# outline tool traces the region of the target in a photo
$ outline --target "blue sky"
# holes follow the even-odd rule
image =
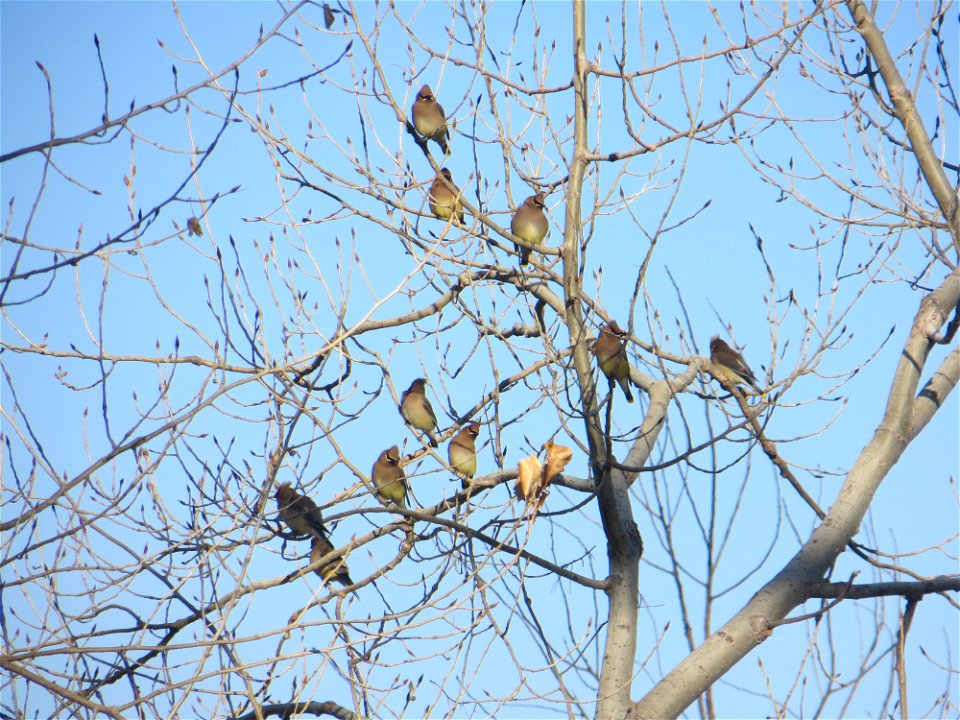
[[[858,233],[845,244],[838,228],[755,177],[747,147],[678,143],[629,163],[602,165],[590,181],[610,203],[587,232],[586,290],[639,339],[675,354],[706,353],[710,336],[730,326],[754,369],[779,381],[804,362],[803,333],[809,321],[783,301],[792,292],[822,330],[842,311],[847,340],[785,393],[767,429],[811,493],[826,507],[882,417],[890,377],[922,294],[902,280],[922,274],[929,259],[916,233],[870,238]],[[438,293],[388,231],[356,217],[327,219],[337,206],[330,199],[277,180],[275,153],[233,112],[214,154],[140,240],[144,250],[60,270],[42,297],[5,309],[4,344],[92,349],[98,335],[113,354],[160,356],[175,352],[211,357],[213,342],[236,364],[251,360],[241,330],[263,323],[261,350],[275,363],[309,357],[335,329],[338,309],[347,323],[395,316],[426,304]],[[51,126],[41,62],[52,80],[57,136],[83,132],[99,125],[105,102],[93,37],[98,35],[110,86],[109,116],[167,97],[180,89],[204,78],[170,5],[158,3],[4,3],[2,7],[2,152],[43,141]],[[191,173],[192,148],[207,148],[223,125],[224,94],[204,89],[189,103],[143,114],[118,141],[59,149],[34,213],[43,160],[37,153],[2,165],[6,232],[45,247],[93,246],[166,198]],[[634,514],[646,543],[638,663],[669,622],[672,627],[655,662],[637,672],[635,699],[685,654],[660,530],[644,506],[657,492],[676,505],[677,546],[692,575],[704,572],[694,506],[733,514],[742,477],[751,473],[718,577],[721,586],[760,564],[752,578],[716,601],[714,626],[731,614],[794,553],[813,522],[758,451],[720,475],[714,500],[709,472],[742,454],[745,444],[730,441],[695,457],[692,465],[645,476],[634,491]],[[425,189],[406,190],[403,181],[429,182],[433,171],[387,107],[346,88],[374,84],[360,48],[325,76],[258,95],[257,86],[282,86],[341,55],[344,39],[300,26],[305,47],[275,39],[241,67],[239,105],[297,150],[359,183],[364,176],[338,150],[367,156],[359,165],[390,186],[383,195],[419,210]],[[100,372],[93,364],[5,351],[2,362],[57,474],[73,476],[124,436],[171,377],[174,390],[130,435],[151,431],[215,387],[205,370],[131,363],[115,368],[103,391],[110,400],[109,424],[100,417],[101,390],[91,386]],[[566,128],[569,94],[537,98],[549,111],[550,125],[500,97],[512,132],[543,151],[512,149],[509,173],[491,129],[487,90],[468,68],[427,56],[387,20],[376,51],[395,97],[408,109],[416,85],[429,82],[457,125],[448,166],[472,203],[480,197],[500,224],[530,191],[521,172],[555,183],[564,176],[562,149],[543,139],[550,128]],[[426,374],[443,428],[461,413],[504,377],[542,356],[542,345],[518,341],[516,357],[492,351],[451,308],[438,318],[364,337],[365,346],[383,358],[396,393]],[[253,502],[281,428],[264,387],[251,382],[197,414],[171,454],[128,500],[133,514],[157,492],[178,516],[199,458],[216,467],[221,450],[243,477],[234,501]],[[914,552],[956,533],[957,401],[955,393],[882,485],[862,541],[890,552]],[[353,469],[334,454],[334,441],[350,464],[365,474],[381,449],[398,442],[407,453],[419,448],[385,392],[364,409],[384,374],[359,362],[339,407],[363,413],[363,421],[339,425],[331,441],[304,420],[295,430],[301,452],[287,459],[280,478],[300,480],[322,504],[357,485]],[[492,13],[495,61],[516,82],[560,86],[570,75],[567,5],[550,4],[502,4]],[[770,89],[815,157],[842,178],[868,164],[855,143],[850,151],[829,120],[848,110],[844,97],[817,90],[792,57]],[[179,15],[208,68],[217,71],[249,49],[279,17],[278,5],[263,3],[186,3]],[[419,715],[448,702],[434,685],[463,652],[463,612],[434,610],[437,618],[405,649],[422,660],[386,653],[378,682],[429,680],[406,714]],[[763,684],[758,659],[782,698],[810,627],[787,626],[723,680],[717,695],[748,716],[771,712],[764,695],[737,692]],[[523,388],[504,394],[498,409],[503,436],[484,425],[480,473],[494,471],[496,442],[511,467],[558,426],[558,412]],[[312,579],[250,596],[228,616],[248,659],[278,655],[277,627],[321,590]],[[590,576],[604,577],[606,560],[594,504],[530,528],[529,549]],[[912,691],[919,704],[945,691],[918,647],[948,665],[957,654],[955,609],[936,596],[923,603],[912,631]],[[604,597],[530,572],[524,580],[544,621],[568,617],[555,607],[560,584],[576,608],[559,646],[570,648],[595,630],[594,604],[603,618]],[[687,396],[673,409],[658,459],[667,460],[727,424],[721,413]],[[220,591],[294,569],[275,539],[222,552],[226,578]],[[659,6],[644,3],[627,11],[630,30],[642,21],[642,37],[631,37],[634,68],[671,57]],[[685,54],[724,46],[705,5],[667,4]],[[446,4],[398,4],[398,13],[442,55],[467,57],[470,48],[446,42],[435,29],[451,22]],[[397,608],[414,602],[441,563],[432,558],[401,563],[380,588]],[[474,286],[464,303],[507,327],[532,320],[525,298]],[[289,679],[301,672],[315,695],[352,705],[337,672],[307,654],[284,665]],[[601,150],[627,149],[615,81],[601,81],[602,123],[590,126]],[[760,134],[753,147],[809,176],[818,171],[791,135],[778,127]],[[701,115],[713,118],[730,79],[734,98],[752,82],[720,61],[708,64]],[[408,469],[418,503],[435,503],[453,487],[443,466],[430,458]],[[340,543],[373,527],[369,498],[355,494],[324,512],[347,515],[334,529]],[[651,106],[674,123],[684,120],[676,72],[651,77]],[[507,647],[491,641],[475,687],[507,695],[516,679],[497,677],[498,668],[512,666]],[[611,70],[606,13],[618,37],[619,5],[590,3],[588,49],[603,45],[602,64]],[[856,627],[852,658],[869,639],[870,610],[849,602],[834,610],[838,628]],[[395,536],[351,554],[352,575],[363,578],[396,552]],[[850,197],[823,180],[798,183],[805,195],[835,215],[845,212]],[[920,573],[956,572],[956,538],[943,549],[902,561]],[[205,216],[205,238],[159,242],[200,212],[199,194],[224,194]],[[303,645],[321,647],[331,639],[332,604],[309,610]],[[915,32],[906,10],[880,6],[897,57]],[[497,716],[555,716],[561,706],[532,701],[524,687]],[[97,476],[105,488],[128,488],[136,460],[128,453]],[[658,225],[672,227],[710,202],[709,207],[659,238],[638,300],[631,305],[637,274]],[[346,611],[354,620],[382,612],[380,597],[367,586]],[[515,574],[496,592],[504,623],[522,603]],[[416,218],[364,197],[356,205],[394,224]],[[498,487],[477,520],[517,514]],[[215,525],[227,539],[250,539],[227,507]],[[556,488],[546,508],[559,513],[583,501],[580,494]],[[548,199],[554,246],[562,230],[563,197],[558,191]],[[621,433],[639,424],[641,407],[614,404]],[[29,298],[47,278],[12,285],[8,302]],[[522,634],[517,650],[534,665],[546,664]],[[442,584],[451,603],[464,597],[454,572]],[[468,257],[492,258],[476,237],[461,246]],[[223,334],[206,303],[236,316]],[[838,581],[862,566],[844,554],[835,570]],[[663,374],[648,352],[633,358],[646,374]],[[762,123],[773,102],[760,96],[748,108]],[[761,238],[776,280],[771,286],[751,226]],[[691,95],[701,80],[694,64],[682,76]],[[878,267],[874,256],[897,241],[896,257]],[[310,410],[331,419],[333,406],[316,396]],[[576,452],[569,473],[586,476],[586,456]],[[429,217],[414,227],[425,237],[442,231]],[[219,249],[232,304],[219,293]],[[955,143],[957,119],[949,116],[941,138]],[[91,536],[91,547],[113,555],[115,543]],[[867,284],[858,270],[873,260],[877,283]],[[397,713],[399,691],[373,715]],[[149,445],[154,458],[171,449],[162,436]],[[616,212],[619,189],[632,199],[629,212]],[[24,265],[39,266],[49,254],[31,250]],[[949,47],[956,48],[956,22],[944,24]],[[522,525],[503,531],[512,543],[529,531]],[[833,386],[875,352],[876,356],[851,379]],[[534,689],[550,683],[545,671],[531,674]],[[920,95],[925,120],[936,112],[930,98]],[[3,243],[4,276],[12,263],[11,245]],[[540,26],[534,62],[531,12]],[[322,175],[289,155],[315,183]],[[875,694],[884,693],[888,676],[877,672]],[[937,267],[923,281],[936,286],[944,273]],[[364,3],[358,12],[369,24],[375,7]],[[15,447],[10,461],[25,467],[26,455]],[[897,603],[887,600],[884,617],[895,620]],[[552,339],[559,348],[570,340],[561,328]],[[648,142],[665,134],[650,120]],[[784,527],[766,558],[769,534]],[[462,21],[456,23],[458,41],[470,37]],[[10,384],[4,379],[4,408],[11,407]],[[770,314],[787,315],[772,333]],[[353,252],[363,261],[346,276]],[[719,6],[729,24],[736,7]],[[145,537],[131,534],[134,555]],[[945,354],[937,350],[924,379]],[[844,277],[829,294],[835,269]],[[885,198],[879,185],[864,194]]]

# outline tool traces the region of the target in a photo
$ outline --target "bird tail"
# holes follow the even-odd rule
[[[306,513],[301,516],[306,523],[309,529],[311,535],[318,539],[321,542],[329,542],[325,528],[322,524],[317,522],[315,518],[309,513]]]
[[[521,266],[528,266],[531,252],[529,248],[517,245],[514,245],[520,254],[520,262]]]
[[[617,381],[625,396],[628,403],[634,403],[634,398],[630,389],[629,381],[625,378],[618,378]]]

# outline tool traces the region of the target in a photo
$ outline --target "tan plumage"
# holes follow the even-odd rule
[[[423,85],[418,92],[412,108],[413,124],[419,134],[426,139],[431,139],[437,142],[445,154],[449,153],[447,139],[448,135],[445,116],[442,106],[437,102],[429,85]]]
[[[475,422],[463,427],[450,441],[448,447],[449,464],[454,469],[471,479],[473,478],[477,470],[477,462],[475,442],[479,432],[479,424]],[[469,482],[465,480],[461,482],[464,489],[468,488]]]
[[[290,483],[283,483],[278,486],[274,496],[277,502],[279,513],[279,518],[294,532],[300,535],[306,535],[326,539],[326,534],[323,524],[321,511],[309,497],[300,494],[293,490]]]
[[[400,456],[398,447],[396,445],[383,451],[378,458],[373,467],[371,474],[371,479],[376,489],[378,494],[385,503],[392,501],[401,506],[405,505],[407,488],[405,475],[400,464]]]
[[[401,399],[400,412],[405,421],[412,426],[425,432],[429,436],[430,444],[435,448],[439,446],[434,431],[437,427],[437,420],[431,404],[425,394],[426,379],[418,378],[412,382],[411,386],[402,394]]]
[[[548,221],[544,213],[545,197],[542,193],[537,193],[524,201],[515,212],[511,224],[511,233],[530,244],[541,244],[549,229]],[[514,244],[520,254],[522,265],[528,265],[531,249]]]
[[[318,568],[314,572],[327,583],[334,579],[345,586],[353,584],[344,558],[340,557]],[[311,563],[315,562],[334,550],[333,546],[328,539],[314,537],[312,541],[310,559]]]
[[[710,346],[711,354],[711,363],[715,371],[731,383],[735,385],[749,385],[759,393],[763,393],[753,372],[746,363],[740,353],[733,349],[715,335],[711,340]]]
[[[621,388],[629,403],[634,401],[630,388],[630,365],[623,339],[626,334],[614,320],[602,327],[599,337],[594,344],[593,351],[597,358],[599,367],[611,384],[615,381]]]
[[[460,201],[460,189],[451,190],[443,181],[442,177],[446,179],[449,184],[454,186],[451,173],[447,168],[442,168],[440,173],[434,180],[430,188],[428,198],[430,208],[434,215],[443,220],[450,220],[452,215],[460,226],[464,223],[464,214],[462,205]]]

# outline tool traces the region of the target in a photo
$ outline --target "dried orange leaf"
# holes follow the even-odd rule
[[[565,446],[553,444],[553,441],[548,441],[545,445],[547,452],[547,464],[542,483],[544,488],[550,483],[557,474],[561,473],[571,460],[573,455],[571,449]]]
[[[519,471],[517,480],[515,486],[515,494],[517,498],[529,503],[536,495],[539,487],[542,470],[542,466],[539,460],[534,456],[530,456],[519,461]]]

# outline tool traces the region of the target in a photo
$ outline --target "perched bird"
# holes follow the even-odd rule
[[[316,538],[326,540],[326,532],[323,526],[321,511],[309,497],[300,494],[291,488],[290,483],[281,483],[277,488],[275,495],[279,511],[279,517],[292,531],[300,535],[310,535]]]
[[[335,580],[346,586],[353,584],[344,558],[340,557],[318,568],[314,572],[323,579],[325,583]],[[310,559],[311,563],[315,562],[332,551],[334,547],[328,539],[314,537],[312,541]]]
[[[511,224],[511,233],[530,244],[540,244],[547,234],[549,227],[548,221],[544,213],[545,197],[542,193],[537,193],[524,201],[515,212]],[[521,265],[528,265],[531,249],[514,244],[521,257]]]
[[[453,215],[457,224],[464,225],[464,214],[462,205],[460,201],[460,191],[453,183],[451,173],[445,166],[434,180],[430,188],[428,197],[430,209],[435,216],[443,220],[450,220]],[[442,181],[441,174],[448,183],[454,187],[453,191]]]
[[[634,399],[630,389],[630,366],[623,339],[626,334],[619,326],[615,320],[601,327],[600,334],[593,347],[593,351],[597,359],[599,367],[611,384],[615,381],[621,388],[628,402],[632,403]]]
[[[479,423],[474,422],[463,427],[450,441],[448,447],[448,453],[449,463],[452,468],[471,479],[473,478],[477,470],[477,461],[475,443],[479,433]],[[462,480],[462,486],[465,490],[469,485],[468,480]]]
[[[428,435],[432,447],[437,448],[438,444],[434,431],[437,427],[437,420],[431,404],[425,394],[426,379],[418,378],[412,382],[411,386],[402,394],[401,399],[400,412],[404,420],[410,425],[423,431]]]
[[[328,538],[322,520],[321,511],[311,499],[296,492],[289,483],[283,483],[278,486],[275,496],[278,505],[280,518],[294,533],[312,536],[311,563],[332,551],[334,547]],[[344,557],[340,557],[314,571],[326,582],[333,578],[345,585],[352,584]]]
[[[747,384],[759,393],[763,392],[758,385],[755,375],[746,363],[740,353],[734,350],[718,337],[714,336],[711,340],[710,346],[711,354],[711,362],[715,371],[725,379],[734,385],[741,384]]]
[[[427,140],[431,139],[437,142],[445,154],[449,153],[447,140],[448,134],[445,116],[442,106],[437,102],[429,85],[424,84],[418,92],[412,108],[413,124],[419,134]]]
[[[383,451],[378,458],[373,467],[371,474],[371,479],[379,495],[384,502],[392,501],[401,506],[405,506],[405,501],[407,489],[405,475],[400,464],[400,456],[398,447],[396,445]]]

